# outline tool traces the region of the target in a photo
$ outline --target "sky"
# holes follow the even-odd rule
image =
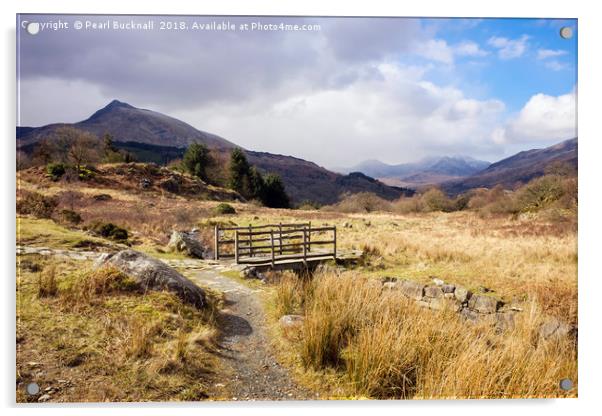
[[[272,17],[19,15],[17,25],[18,126],[39,126],[56,122],[75,122],[85,119],[114,99],[176,117],[203,131],[217,134],[247,149],[297,156],[327,167],[350,167],[370,158],[394,164],[447,155],[463,155],[494,162],[522,150],[545,147],[577,136],[577,21],[573,19],[468,19]],[[571,27],[573,35],[569,40],[559,36],[561,27]],[[289,30],[281,25],[297,25],[301,30]],[[229,30],[216,30],[218,23]]]

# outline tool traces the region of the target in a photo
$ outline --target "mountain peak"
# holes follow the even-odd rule
[[[118,100],[117,99],[113,99],[108,105],[104,107],[105,109],[110,108],[115,108],[119,107],[126,108],[136,108],[129,104]]]
[[[102,108],[98,110],[93,114],[89,117],[87,121],[92,121],[97,119],[118,109],[134,109],[136,108],[127,103],[114,99],[109,104]]]

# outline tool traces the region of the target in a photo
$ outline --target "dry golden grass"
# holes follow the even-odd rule
[[[111,268],[87,271],[81,262],[59,261],[30,255],[19,258],[17,293],[17,402],[36,400],[25,394],[24,385],[34,380],[43,388],[53,386],[59,390],[51,395],[54,402],[198,400],[205,398],[219,366],[213,344],[217,334],[213,310],[201,311],[183,303],[175,295],[164,292],[142,292],[135,290],[133,283],[128,277]],[[55,292],[51,294],[46,290],[44,297],[38,297],[41,274],[48,282],[53,275]],[[61,384],[58,380],[66,380],[68,384]]]
[[[355,272],[341,275],[329,274],[316,276],[311,285],[295,286],[301,291],[295,295],[303,299],[305,319],[301,332],[292,346],[308,370],[328,373],[334,369],[342,395],[379,398],[483,398],[536,397],[571,397],[576,395],[576,388],[570,392],[562,392],[557,385],[563,377],[577,381],[576,347],[571,339],[543,341],[538,338],[538,332],[543,316],[536,304],[532,303],[527,310],[517,316],[515,328],[498,335],[489,323],[471,324],[465,322],[451,310],[439,311],[425,310],[394,292],[380,293],[380,289]],[[289,291],[291,282],[283,281],[289,289],[276,291],[278,296]]]
[[[338,226],[337,243],[340,250],[366,250],[379,255],[368,258],[370,264],[364,264],[359,269],[369,276],[407,278],[429,282],[433,276],[474,289],[483,286],[493,290],[506,301],[536,302],[546,313],[572,323],[577,323],[577,238],[574,219],[566,219],[567,223],[554,221],[544,214],[523,214],[517,217],[505,216],[483,218],[473,212],[433,213],[398,215],[381,213],[359,214],[346,214],[316,211],[294,211],[262,209],[254,212],[243,211],[234,218],[216,217],[215,221],[235,220],[238,225],[309,221],[316,226],[329,224]]]
[[[573,213],[561,210],[498,216],[468,211],[445,213],[382,213],[348,214],[315,210],[288,210],[268,209],[250,204],[232,203],[238,214],[216,216],[214,209],[218,201],[187,200],[179,197],[147,196],[121,190],[84,187],[74,209],[86,223],[96,220],[116,223],[132,232],[135,249],[165,245],[171,229],[200,226],[206,243],[211,245],[212,227],[215,223],[244,225],[311,221],[313,226],[336,225],[338,229],[338,248],[363,250],[366,254],[356,267],[353,275],[320,277],[311,283],[286,276],[274,289],[273,309],[276,320],[283,314],[300,313],[306,315],[304,333],[295,335],[293,345],[301,346],[295,353],[305,372],[315,374],[325,392],[336,383],[338,396],[403,397],[490,397],[559,396],[558,381],[566,377],[577,380],[576,348],[569,342],[538,342],[534,334],[544,316],[553,315],[568,323],[577,324],[577,248],[576,219]],[[410,304],[380,296],[362,279],[376,277],[410,278],[428,283],[433,276],[474,289],[484,285],[506,301],[520,302],[524,309],[514,329],[501,338],[485,326],[468,326],[446,312],[426,313]],[[118,323],[114,314],[101,321],[110,323],[121,362],[128,364],[127,378],[121,373],[120,380],[135,383],[140,378],[148,387],[157,383],[150,378],[155,375],[176,390],[177,381],[165,382],[167,376],[179,378],[191,360],[189,352],[200,346],[210,351],[211,326],[171,328],[168,336],[153,332],[151,319],[144,326],[129,318]],[[24,219],[20,235],[24,243],[54,246],[70,246],[77,240],[90,237],[78,231],[59,229],[49,220]],[[47,296],[33,301],[33,305],[50,307],[61,302],[61,278],[57,278],[59,296]],[[114,294],[109,292],[103,298],[103,308],[119,297],[118,305],[128,305],[128,312],[136,308],[127,302],[128,293]],[[26,182],[23,188],[56,197],[65,190],[62,184],[45,190]],[[113,384],[103,394],[88,393],[95,397],[113,399],[123,397],[116,391],[122,384]],[[108,201],[95,201],[91,195],[108,192],[113,198]],[[168,396],[137,392],[131,396],[144,399]],[[85,356],[92,357],[105,347],[94,346]],[[88,311],[101,306],[83,302],[81,308]],[[70,325],[81,326],[73,317],[66,316]],[[64,344],[73,343],[71,336],[64,335]],[[70,208],[61,200],[58,208]],[[36,322],[48,315],[41,313]],[[575,389],[565,395],[577,395]]]

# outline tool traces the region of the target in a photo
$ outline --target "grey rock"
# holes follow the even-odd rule
[[[553,317],[550,317],[542,324],[539,330],[539,336],[545,340],[554,339],[558,339],[569,336],[576,336],[576,328]]]
[[[463,303],[468,301],[472,295],[471,291],[465,288],[458,286],[455,289],[454,294],[455,298],[460,302]]]
[[[455,300],[455,296],[454,293],[444,293],[444,295],[443,295],[445,299],[446,299],[453,300],[451,299]]]
[[[472,322],[477,322],[480,318],[480,314],[467,308],[462,308],[460,311],[460,316],[466,320]]]
[[[428,286],[424,288],[424,295],[425,297],[434,298],[439,298],[443,296],[443,292],[440,287],[434,286]]]
[[[515,312],[506,312],[500,313],[499,311],[496,315],[496,321],[495,325],[497,332],[503,332],[509,330],[515,329]]]
[[[454,293],[455,289],[455,286],[451,284],[445,284],[441,286],[441,291],[442,289],[443,293]]]
[[[284,328],[287,329],[292,328],[296,328],[300,327],[303,323],[304,319],[304,317],[300,315],[283,315],[279,320],[280,325]]]
[[[502,304],[500,300],[493,297],[477,294],[476,295],[472,295],[468,303],[469,308],[480,313],[495,313]]]
[[[445,282],[442,280],[438,278],[432,278],[434,284],[438,286],[443,286]]]
[[[407,297],[416,300],[420,300],[423,298],[425,285],[413,281],[405,280],[398,283],[399,290]]]
[[[102,264],[112,265],[135,280],[142,290],[166,290],[174,293],[185,302],[193,305],[200,309],[206,305],[206,297],[204,291],[179,273],[164,263],[145,254],[132,250],[124,250],[114,254],[105,256]]]
[[[152,182],[148,179],[146,178],[144,178],[140,180],[139,185],[142,189],[147,189],[151,186]]]
[[[424,297],[425,301],[428,303],[428,307],[431,309],[436,310],[442,310],[446,307],[447,303],[443,297],[434,298],[430,298]]]
[[[382,286],[383,290],[394,290],[398,288],[397,282],[385,282]]]
[[[200,241],[196,237],[196,233],[189,233],[177,231],[173,231],[167,246],[168,251],[182,252],[186,253],[188,256],[201,259],[203,258],[205,250]]]
[[[49,394],[44,394],[38,398],[38,402],[45,402],[50,400],[51,399],[51,395]]]

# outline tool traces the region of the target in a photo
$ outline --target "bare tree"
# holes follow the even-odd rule
[[[70,161],[74,166],[76,172],[79,172],[84,164],[97,162],[100,158],[100,154],[99,150],[101,143],[97,137],[87,132],[70,127],[63,127],[57,130],[55,142],[55,159]]]

